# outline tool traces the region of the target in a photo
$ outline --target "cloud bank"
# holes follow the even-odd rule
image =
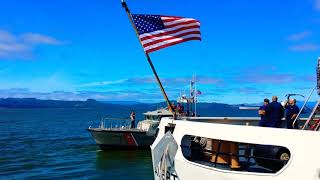
[[[8,31],[0,29],[0,59],[3,58],[28,58],[32,57],[33,50],[38,46],[43,45],[59,45],[63,44],[63,42],[59,40],[49,36],[40,34],[38,33],[32,33],[14,34]]]
[[[125,79],[121,79],[112,81],[105,81],[91,82],[80,85],[80,87],[95,87],[99,86],[118,85],[127,85],[134,84],[132,85],[147,84],[155,84],[156,82],[155,77],[149,76],[147,77],[138,77]],[[175,78],[161,78],[161,82],[165,84],[184,85],[188,85],[191,79],[190,77],[179,77]],[[205,76],[201,76],[197,77],[197,83],[200,84],[206,84],[208,85],[213,84],[211,85],[222,83],[223,81],[222,79],[218,78],[211,77]]]
[[[300,32],[295,34],[290,35],[287,39],[290,41],[297,41],[302,40],[310,36],[311,34],[312,36],[312,32],[310,31],[302,31],[304,32]]]
[[[320,0],[315,0],[315,10],[320,11]]]
[[[156,102],[163,101],[160,91],[159,93],[154,93],[154,90],[151,89],[147,92],[131,90],[132,91],[107,91],[103,92],[87,91],[81,91],[69,92],[63,91],[43,92],[39,92],[31,91],[26,88],[14,88],[10,89],[0,89],[0,98],[34,98],[46,100],[67,100],[72,101],[79,100],[84,101],[88,99],[93,99],[101,101],[131,101],[135,100],[143,102]]]
[[[305,43],[307,44],[302,44],[289,46],[289,50],[291,51],[300,52],[305,52],[316,51],[320,49],[320,45],[319,44],[309,43]]]
[[[295,44],[289,46],[288,48],[290,51],[297,52],[309,52],[316,51],[320,49],[320,45],[315,43],[306,42],[302,42],[312,35],[312,32],[310,31],[304,31],[302,32],[296,33],[289,36],[287,38],[288,41],[295,42]],[[320,11],[320,0],[317,0],[318,5]],[[300,44],[297,44],[298,43]]]

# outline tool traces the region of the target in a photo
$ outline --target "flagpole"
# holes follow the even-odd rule
[[[195,92],[195,102],[194,100],[195,106],[195,117],[197,117],[197,92],[198,94],[197,89],[196,80],[196,76],[194,76],[194,80]]]
[[[158,84],[166,101],[170,112],[172,112],[174,115],[175,117],[175,114],[173,110],[169,99],[165,91],[157,73],[152,62],[150,57],[148,53],[145,52],[145,55],[154,74]],[[139,37],[139,34],[133,21],[131,13],[125,1],[123,0],[121,0],[122,7],[124,8],[129,19],[134,29],[137,36],[142,47],[143,49],[143,46]]]

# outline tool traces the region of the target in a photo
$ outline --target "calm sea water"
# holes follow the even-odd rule
[[[91,125],[97,125],[100,118],[111,112],[101,109],[17,109],[0,109],[0,179],[76,179],[153,179],[152,173],[151,156],[149,151],[102,151],[96,146],[94,141],[89,133],[86,129]],[[120,112],[114,116],[121,116]]]

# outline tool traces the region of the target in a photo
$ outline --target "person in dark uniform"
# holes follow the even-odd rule
[[[299,112],[299,109],[297,105],[296,104],[296,100],[294,99],[290,99],[288,103],[287,103],[285,107],[286,109],[286,114],[285,118],[286,122],[286,127],[289,129],[298,129],[298,123],[297,120],[293,126],[293,123]]]
[[[135,128],[135,113],[133,110],[130,115],[131,123],[131,128]]]
[[[172,111],[175,112],[176,108],[176,106],[173,101],[171,104]]]
[[[284,116],[284,109],[282,105],[278,102],[277,103],[278,99],[277,96],[273,96],[272,98],[272,102],[266,106],[265,114],[267,122],[266,123],[266,127],[271,127],[280,128],[281,126],[281,120]]]
[[[268,125],[266,124],[267,122],[265,114],[266,107],[269,103],[269,99],[265,98],[267,99],[264,99],[263,106],[260,107],[258,112],[261,118],[261,120],[259,122],[259,126],[265,127]]]
[[[182,105],[180,104],[182,103],[178,103],[176,109],[176,111],[178,116],[184,116],[184,106]]]

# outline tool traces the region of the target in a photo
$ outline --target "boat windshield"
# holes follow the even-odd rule
[[[146,119],[151,120],[160,120],[160,117],[157,115],[146,115]]]
[[[173,115],[146,115],[145,118],[149,120],[156,120],[160,121],[162,117],[170,117]]]

